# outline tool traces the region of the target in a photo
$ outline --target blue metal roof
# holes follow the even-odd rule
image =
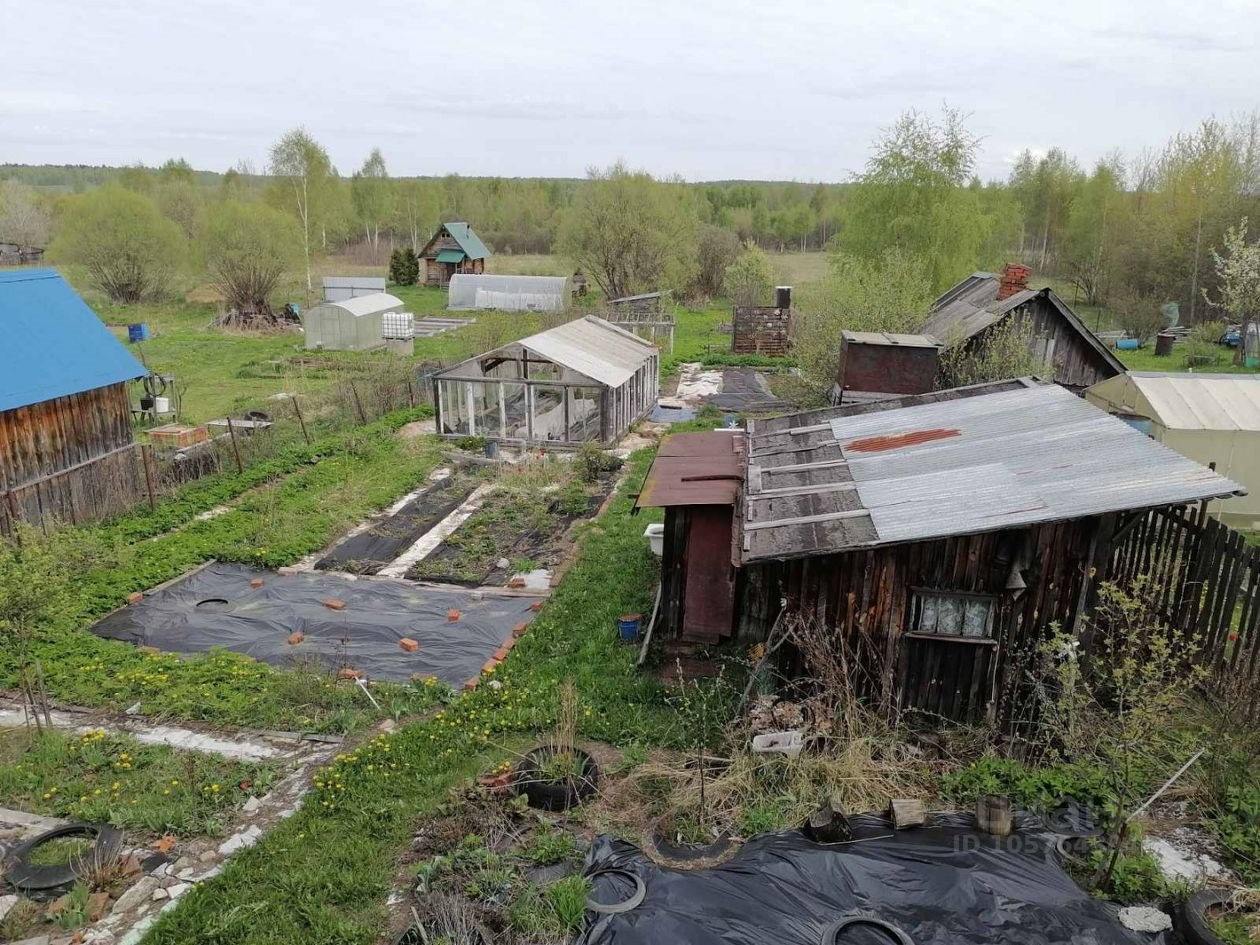
[[[141,377],[148,371],[107,328],[97,315],[54,269],[0,270],[0,412]]]

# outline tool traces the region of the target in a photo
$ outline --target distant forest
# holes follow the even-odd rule
[[[645,231],[659,258],[619,282],[641,288],[671,287],[684,291],[699,283],[712,294],[721,280],[704,278],[705,254],[719,251],[723,268],[741,247],[755,246],[769,252],[823,250],[878,268],[891,251],[923,269],[930,289],[937,291],[975,270],[1018,260],[1075,285],[1082,300],[1099,304],[1123,298],[1178,301],[1189,320],[1201,319],[1218,289],[1215,260],[1229,233],[1260,213],[1260,121],[1255,114],[1227,121],[1210,118],[1155,150],[1131,156],[1117,152],[1088,167],[1060,148],[1020,155],[1006,180],[983,183],[974,172],[980,142],[966,127],[965,117],[946,108],[939,117],[908,111],[874,141],[866,169],[845,183],[731,181],[696,183],[654,178],[620,165],[577,179],[389,176],[386,156],[376,149],[355,169],[335,168],[323,147],[301,128],[274,142],[265,174],[244,166],[222,173],[197,170],[177,157],[158,167],[28,166],[0,165],[0,241],[55,245],[65,222],[86,214],[86,203],[103,191],[125,191],[145,202],[135,220],[163,218],[187,245],[179,253],[194,265],[210,219],[225,204],[262,205],[290,218],[300,228],[308,272],[312,255],[347,252],[382,263],[400,245],[421,246],[440,222],[466,219],[496,254],[556,254],[579,263],[607,245],[642,245]]]

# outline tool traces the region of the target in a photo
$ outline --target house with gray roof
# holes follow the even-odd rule
[[[960,346],[979,353],[998,326],[1014,323],[1029,330],[1029,342],[1033,355],[1046,365],[1044,376],[1078,393],[1095,384],[1124,373],[1124,366],[1110,349],[1094,335],[1067,303],[1050,288],[1032,289],[1028,287],[1029,269],[1008,264],[1001,275],[977,271],[941,295],[933,305],[923,333],[943,342],[949,348]]]

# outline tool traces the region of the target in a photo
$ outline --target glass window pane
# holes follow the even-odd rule
[[[937,633],[949,635],[959,635],[961,631],[962,619],[962,602],[958,597],[941,596],[939,600],[938,607],[939,615],[937,627]]]
[[[992,602],[984,599],[969,599],[966,603],[962,628],[962,635],[969,637],[981,638],[988,636],[989,615],[991,610]]]

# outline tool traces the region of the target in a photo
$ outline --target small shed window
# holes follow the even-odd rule
[[[993,617],[997,600],[995,596],[947,591],[917,589],[913,591],[914,601],[912,633],[983,639],[992,637]]]

